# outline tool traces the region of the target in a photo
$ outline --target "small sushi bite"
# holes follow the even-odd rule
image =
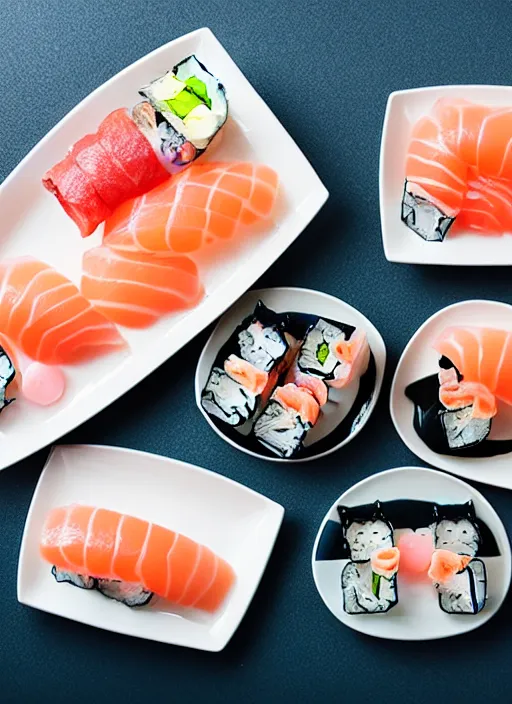
[[[398,603],[397,574],[400,558],[399,550],[394,547],[393,528],[383,513],[381,505],[378,501],[371,505],[355,507],[338,506],[344,541],[350,553],[350,560],[342,570],[341,581],[344,611],[351,615],[375,613],[386,613]]]
[[[460,555],[449,550],[435,549],[432,555],[428,573],[429,578],[437,584],[444,584],[450,582],[455,575],[463,571],[469,564],[473,558],[467,555]]]
[[[201,405],[207,413],[233,426],[237,426],[244,423],[255,414],[257,405],[257,395],[246,388],[231,376],[223,369],[215,366],[212,370],[201,396]]]
[[[301,450],[308,431],[316,424],[320,412],[320,408],[312,393],[308,390],[289,383],[282,387],[277,387],[273,394],[269,403],[261,415],[257,419],[253,429],[254,437],[268,449],[282,458],[287,459],[297,456]]]
[[[135,122],[153,145],[163,165],[171,173],[187,165],[203,153],[227,120],[228,104],[224,87],[195,56],[191,55],[180,62],[170,71],[141,88],[139,92],[146,100],[135,107],[132,115]]]
[[[320,318],[306,333],[297,358],[297,365],[300,372],[321,378],[329,386],[336,388],[343,388],[366,372],[370,358],[370,349],[365,332],[350,326],[339,327]]]

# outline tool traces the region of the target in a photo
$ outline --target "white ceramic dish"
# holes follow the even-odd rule
[[[396,430],[408,448],[425,462],[467,479],[512,489],[512,453],[485,458],[465,458],[439,454],[432,451],[420,438],[413,427],[414,404],[405,396],[405,389],[411,383],[438,371],[438,356],[431,343],[445,327],[452,325],[472,325],[493,327],[512,330],[512,306],[504,303],[485,300],[466,301],[446,307],[427,320],[413,336],[403,352],[395,373],[390,396],[390,411]],[[493,424],[489,439],[512,439],[512,409],[504,405],[500,405],[500,423],[496,420]]]
[[[23,604],[93,626],[133,636],[210,651],[222,650],[237,628],[251,601],[267,563],[284,515],[283,507],[267,498],[223,476],[192,465],[152,454],[112,447],[77,445],[54,447],[38,483],[27,518],[20,553],[18,573],[18,600]],[[57,583],[51,573],[51,567],[39,557],[39,539],[46,514],[55,506],[79,503],[108,508],[143,518],[184,534],[197,541],[205,544],[231,564],[237,575],[237,581],[220,612],[211,616],[191,611],[180,614],[161,610],[161,603],[133,610],[94,591],[85,591],[68,584]]]
[[[508,592],[511,578],[511,554],[509,541],[503,524],[493,508],[481,494],[463,481],[434,470],[411,467],[403,467],[382,472],[365,479],[344,492],[329,510],[321,525],[313,547],[312,565],[315,584],[326,606],[341,622],[357,631],[376,637],[398,640],[428,640],[458,635],[475,629],[490,619],[499,609]],[[440,609],[435,591],[429,581],[412,583],[398,577],[399,603],[386,613],[348,615],[343,608],[341,585],[341,571],[348,560],[338,559],[317,559],[317,549],[325,530],[339,525],[337,505],[355,506],[380,501],[391,501],[396,499],[408,499],[445,504],[473,501],[477,517],[485,522],[493,534],[500,553],[498,557],[482,557],[487,569],[488,585],[488,600],[483,610],[477,615],[457,614],[447,614]],[[330,536],[338,537],[337,531]],[[339,528],[339,537],[343,537]]]
[[[244,295],[222,318],[213,332],[202,353],[196,370],[195,385],[196,404],[214,431],[233,446],[253,456],[277,462],[290,462],[307,461],[323,457],[341,448],[361,431],[373,411],[379,397],[386,361],[386,348],[380,333],[367,318],[354,308],[337,298],[314,290],[286,287],[251,291]],[[235,429],[225,423],[213,419],[201,406],[201,393],[205,386],[218,353],[236,328],[247,315],[251,314],[260,298],[269,309],[278,313],[291,312],[309,314],[360,327],[366,331],[375,363],[373,378],[368,382],[369,388],[364,398],[357,397],[360,386],[358,380],[344,391],[343,396],[330,392],[329,401],[322,410],[322,416],[304,443],[309,454],[293,459],[284,459],[271,454],[255,443],[252,450],[244,444],[244,437]],[[346,429],[340,425],[352,410],[357,415]],[[357,408],[353,405],[357,398],[361,402]]]
[[[405,175],[405,162],[411,126],[423,115],[428,113],[436,100],[441,97],[462,98],[482,104],[511,106],[512,102],[512,88],[508,86],[478,85],[453,85],[422,88],[393,92],[388,99],[383,128],[380,157],[380,209],[383,244],[386,258],[393,262],[425,264],[462,265],[497,265],[512,264],[512,238],[510,234],[500,237],[484,237],[471,234],[451,237],[449,233],[443,242],[427,242],[407,227],[400,218]]]
[[[120,329],[130,345],[131,353],[113,355],[66,370],[69,381],[66,396],[54,407],[42,409],[20,401],[2,414],[0,468],[4,468],[45,446],[86,420],[123,394],[171,356],[217,317],[253,283],[301,233],[326,200],[328,193],[300,150],[209,29],[201,29],[171,42],[133,64],[96,90],[65,117],[27,156],[0,187],[0,210],[2,218],[1,258],[31,254],[49,263],[78,284],[80,280],[82,252],[100,243],[102,229],[83,241],[74,223],[67,216],[55,198],[42,187],[41,178],[44,172],[65,154],[70,145],[85,134],[95,130],[101,119],[118,106],[133,106],[139,98],[137,89],[168,70],[185,56],[194,53],[225,83],[229,98],[230,117],[219,141],[209,152],[214,159],[252,160],[269,164],[278,172],[287,204],[273,231],[257,235],[229,255],[223,256],[203,274],[207,296],[200,305],[185,314],[166,317],[149,329],[141,331]]]

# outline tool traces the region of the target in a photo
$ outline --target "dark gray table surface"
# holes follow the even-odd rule
[[[343,450],[319,462],[300,466],[277,466],[241,454],[213,434],[194,406],[193,376],[207,330],[131,392],[71,434],[65,441],[114,444],[155,452],[196,463],[241,482],[285,505],[284,524],[260,587],[237,633],[223,653],[209,654],[112,634],[20,606],[16,599],[16,573],[19,548],[26,512],[47,452],[43,451],[0,474],[0,702],[209,702],[364,702],[372,697],[395,702],[507,702],[512,698],[506,680],[512,658],[512,607],[509,602],[491,622],[466,636],[430,643],[385,642],[360,635],[341,625],[325,608],[315,588],[310,569],[311,549],[317,529],[328,507],[349,485],[381,469],[421,462],[399,441],[388,412],[389,385],[400,353],[418,325],[441,307],[468,298],[489,298],[511,302],[510,269],[447,268],[394,265],[385,261],[380,236],[378,193],[378,156],[386,98],[394,90],[426,85],[465,83],[510,84],[511,4],[503,0],[416,2],[409,0],[214,1],[98,0],[0,0],[0,182],[59,119],[88,93],[125,66],[167,41],[198,27],[209,25],[309,158],[332,195],[319,216],[259,283],[310,287],[336,295],[360,309],[379,328],[387,344],[389,358],[385,386],[375,414],[359,437]],[[479,486],[509,527],[512,521],[512,494],[483,485]]]

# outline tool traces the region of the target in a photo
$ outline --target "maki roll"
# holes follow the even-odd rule
[[[342,570],[341,581],[344,611],[348,614],[385,613],[398,603],[397,582],[396,575],[399,557],[398,550],[394,547],[393,528],[382,512],[381,504],[377,501],[371,506],[353,508],[345,506],[338,506],[344,541],[350,553],[351,559]]]
[[[195,56],[191,55],[176,65],[172,70],[140,89],[139,94],[147,99],[134,107],[132,114],[133,119],[151,143],[165,168],[172,173],[184,167],[203,153],[226,121],[228,112],[228,106],[224,87]]]
[[[487,577],[484,563],[477,556],[482,540],[473,503],[470,501],[465,504],[446,505],[442,506],[436,505],[434,510],[435,520],[434,530],[435,550],[432,557],[429,573],[438,593],[440,608],[447,613],[462,613],[477,614],[484,608],[487,595]]]
[[[290,383],[276,389],[270,401],[255,423],[253,431],[255,438],[262,444],[274,453],[283,458],[289,458],[295,456],[302,449],[304,440],[308,432],[315,424],[319,416],[320,408],[312,393],[305,389]]]
[[[484,607],[487,595],[487,581],[485,565],[481,560],[468,555],[459,554],[450,550],[438,549],[433,553],[428,575],[432,580],[439,596],[439,606],[445,612],[451,614],[459,614],[463,613],[478,614]]]
[[[255,414],[257,402],[256,395],[230,376],[225,370],[215,366],[211,371],[210,376],[201,396],[201,403],[206,412],[233,426],[241,425]]]
[[[364,331],[345,325],[338,327],[322,319],[318,319],[307,331],[297,358],[297,365],[300,372],[319,377],[329,385],[335,388],[342,388],[347,386],[350,382],[364,373],[368,367],[370,356],[370,348]]]
[[[201,403],[206,412],[233,426],[239,426],[254,417],[267,403],[281,376],[288,368],[296,353],[297,344],[295,338],[285,330],[286,321],[259,301],[253,313],[244,320],[231,336],[219,353],[201,397]]]

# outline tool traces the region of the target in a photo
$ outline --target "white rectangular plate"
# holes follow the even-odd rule
[[[20,603],[96,627],[138,637],[210,651],[222,650],[237,628],[251,601],[268,561],[284,515],[283,506],[227,478],[199,467],[153,454],[113,447],[76,445],[56,447],[52,450],[33,497],[25,526],[18,567],[18,599]],[[96,592],[83,590],[66,583],[57,583],[51,573],[51,566],[39,556],[39,540],[46,515],[53,507],[77,503],[106,508],[136,516],[181,533],[207,546],[231,564],[237,576],[235,585],[219,613],[211,615],[189,610],[180,612],[162,611],[162,601],[152,606],[131,609]]]
[[[123,394],[175,353],[230,306],[277,259],[305,228],[327,199],[328,193],[303,154],[209,29],[200,29],[169,43],[138,61],[101,86],[74,109],[34,148],[0,187],[0,257],[6,257],[30,254],[54,266],[77,284],[80,280],[82,252],[101,243],[101,230],[82,241],[77,228],[52,195],[42,187],[42,174],[62,157],[73,143],[88,132],[93,132],[108,113],[121,106],[132,107],[138,100],[138,88],[172,68],[179,60],[193,53],[225,84],[229,100],[230,117],[218,140],[208,153],[215,159],[256,161],[272,166],[278,173],[286,202],[272,232],[256,234],[230,253],[220,255],[203,277],[207,295],[200,305],[187,313],[166,317],[149,329],[141,331],[121,329],[130,346],[130,354],[116,354],[66,370],[69,382],[66,396],[55,407],[42,409],[19,401],[2,414],[0,426],[0,469],[20,460],[73,429]]]
[[[406,263],[450,265],[493,265],[500,266],[512,264],[512,233],[500,237],[482,236],[472,234],[451,236],[449,231],[444,242],[426,242],[401,221],[401,206],[405,175],[405,164],[411,126],[422,116],[429,113],[436,100],[440,98],[464,98],[473,102],[488,105],[512,106],[512,87],[485,85],[454,85],[421,88],[394,92],[388,98],[381,143],[380,162],[380,208],[382,235],[385,254],[388,261]]]

